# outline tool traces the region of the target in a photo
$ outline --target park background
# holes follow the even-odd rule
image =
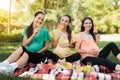
[[[32,22],[34,13],[39,10],[40,10],[44,11],[46,15],[44,24],[49,31],[54,30],[52,29],[56,28],[59,23],[59,20],[62,15],[67,14],[71,16],[72,18],[71,29],[77,34],[80,30],[81,20],[86,16],[88,16],[92,18],[94,22],[95,26],[95,27],[101,35],[101,39],[99,45],[100,49],[102,49],[107,43],[111,42],[115,42],[120,49],[120,0],[0,0],[0,61],[2,61],[5,59],[18,47],[22,45],[22,36],[23,28],[28,25]],[[8,80],[8,78],[12,80],[24,80],[20,78],[0,75],[0,80]],[[113,61],[113,62],[120,63],[111,53],[108,57],[109,59]]]

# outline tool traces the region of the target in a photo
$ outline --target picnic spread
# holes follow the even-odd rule
[[[112,71],[105,67],[101,65],[102,66],[94,65],[95,66],[87,65],[80,65],[77,63],[72,63],[66,62],[65,64],[61,64],[57,63],[58,64],[47,63],[43,63],[35,64],[29,63],[23,67],[21,68],[17,68],[14,72],[15,75],[21,77],[29,77],[35,79],[51,80],[120,80],[120,73],[118,72],[116,72]]]

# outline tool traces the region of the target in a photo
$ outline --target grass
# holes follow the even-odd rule
[[[0,62],[2,62],[4,60],[14,51],[20,46],[21,46],[22,43],[21,42],[17,43],[19,42],[6,42],[8,43],[4,42],[0,42]],[[6,75],[0,74],[0,80],[35,80],[28,77],[29,78],[23,78],[12,75]]]
[[[10,54],[20,46],[21,46],[22,43],[20,42],[6,42],[8,43],[4,42],[0,42],[0,62],[1,62],[7,58]],[[23,78],[17,77],[13,75],[6,75],[0,74],[0,80],[32,80],[34,79],[27,78]],[[120,61],[119,61],[113,56],[114,55],[110,53],[110,56],[109,54],[108,59],[110,59],[112,61],[120,64]],[[107,44],[112,41],[100,41],[99,46],[101,50],[106,44]],[[118,41],[114,41],[117,45],[119,48],[120,50],[120,42]]]
[[[120,61],[117,60],[115,56],[114,56],[111,52],[107,58],[113,62],[118,63],[120,64]],[[100,41],[99,46],[101,50],[105,45],[106,45],[112,41]],[[120,50],[120,41],[114,41],[119,48]]]
[[[6,75],[0,74],[0,80],[32,80],[34,79],[26,78],[19,77],[12,75]]]

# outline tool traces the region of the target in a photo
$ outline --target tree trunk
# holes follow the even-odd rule
[[[11,0],[9,2],[9,8],[8,21],[8,35],[10,32],[10,28],[11,16]]]

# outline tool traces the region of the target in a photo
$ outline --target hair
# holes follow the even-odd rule
[[[67,26],[67,30],[66,30],[68,34],[68,38],[70,44],[71,41],[71,30],[69,25]],[[69,18],[69,24],[71,22],[71,17],[68,15],[63,15]]]
[[[28,26],[27,33],[27,37],[29,38],[33,33],[33,20],[32,23]],[[38,14],[42,14],[44,15],[46,14],[41,11],[37,11],[34,15],[35,18]]]
[[[85,17],[82,21],[81,28],[81,32],[85,30],[84,25],[85,20],[89,19],[92,23],[92,27],[89,33],[90,33],[95,41],[96,41],[95,35],[94,32],[94,24],[92,18],[89,17]]]

